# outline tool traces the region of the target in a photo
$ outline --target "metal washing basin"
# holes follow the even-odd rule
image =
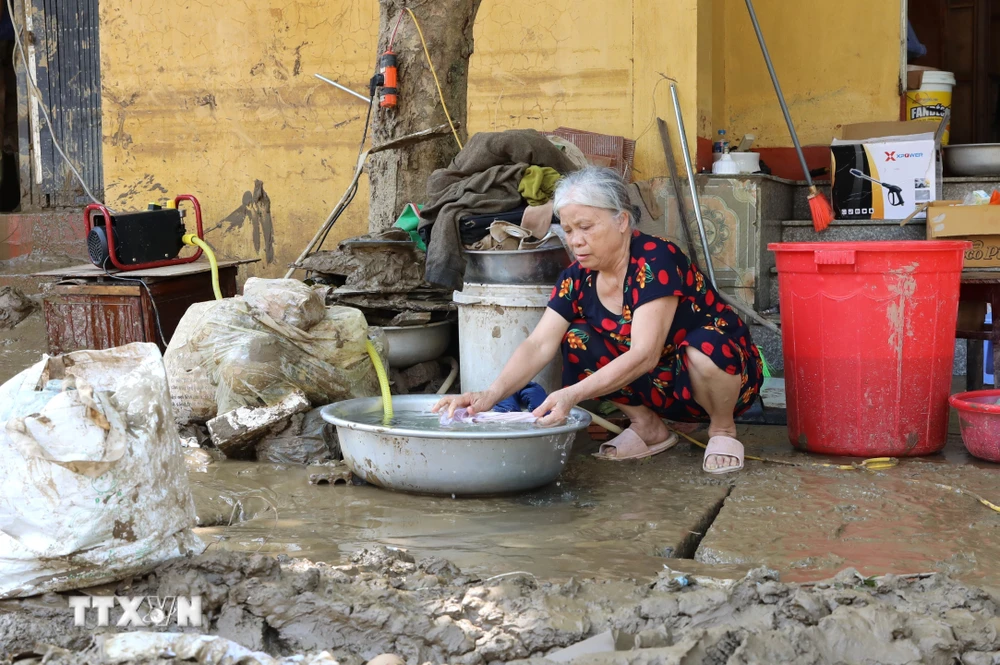
[[[414,365],[439,358],[445,353],[451,341],[452,323],[448,321],[401,327],[382,327],[388,342],[388,350],[387,361],[393,369],[405,369]]]
[[[360,416],[380,414],[382,409],[381,397],[373,397],[338,402],[321,408],[324,420],[335,426],[345,461],[352,471],[369,483],[388,489],[431,494],[479,495],[519,492],[543,486],[555,480],[565,465],[576,435],[590,424],[590,414],[575,408],[568,424],[558,427],[511,431],[418,430],[358,423]],[[410,412],[426,413],[440,397],[434,395],[393,396],[393,406],[397,416]]]

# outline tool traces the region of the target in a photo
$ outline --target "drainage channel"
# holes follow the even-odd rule
[[[692,531],[689,531],[685,537],[671,553],[667,554],[667,558],[684,559],[693,559],[702,541],[710,528],[721,512],[725,502],[733,491],[734,486],[730,486],[725,496],[721,498],[707,510],[702,518]]]

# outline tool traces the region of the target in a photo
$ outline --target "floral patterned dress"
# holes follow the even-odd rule
[[[763,378],[762,363],[747,326],[674,243],[635,231],[630,246],[630,263],[624,282],[623,310],[621,314],[612,313],[599,300],[596,283],[597,273],[574,263],[562,273],[548,305],[571,324],[562,344],[564,387],[577,383],[630,349],[632,314],[647,302],[666,297],[679,297],[679,303],[658,364],[654,370],[612,394],[601,398],[622,404],[646,406],[665,418],[677,421],[706,421],[709,415],[694,400],[685,347],[692,346],[711,358],[715,364],[729,374],[741,376],[741,389],[734,415],[740,415],[751,407],[759,392]]]

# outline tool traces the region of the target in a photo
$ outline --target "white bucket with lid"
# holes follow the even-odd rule
[[[921,84],[919,88],[907,91],[907,98],[906,111],[908,120],[927,120],[938,122],[952,105],[952,94],[956,81],[955,75],[951,72],[936,70],[923,70],[921,76]],[[950,122],[943,135],[942,144],[947,146],[950,134]]]
[[[461,291],[454,292],[453,300],[458,306],[461,387],[466,392],[486,390],[498,376],[516,349],[530,334],[541,319],[547,306],[552,289],[551,285],[466,284]],[[561,355],[557,356],[533,379],[550,393],[561,388]]]

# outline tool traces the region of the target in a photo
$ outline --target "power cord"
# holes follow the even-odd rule
[[[409,14],[417,30],[424,52],[426,58],[437,88],[444,112],[450,126],[459,149],[462,150],[463,146],[451,117],[444,99],[443,92],[426,43],[422,30],[416,17],[412,10],[408,7],[405,8]]]
[[[157,332],[162,343],[166,347],[168,343],[164,335],[162,330],[158,308],[148,285],[143,280],[134,278],[124,278],[111,273],[108,269],[107,264],[110,257],[106,257],[102,267],[105,273],[109,278],[121,281],[140,284],[145,290],[153,308]]]
[[[95,203],[101,205],[105,205],[93,195],[83,178],[75,166],[67,156],[55,134],[49,113],[43,101],[42,95],[32,74],[30,65],[23,45],[18,26],[14,21],[14,11],[12,0],[5,0],[11,20],[16,44],[25,67],[26,78],[36,97],[36,102],[44,117],[54,146],[61,157],[68,166],[88,197]]]

